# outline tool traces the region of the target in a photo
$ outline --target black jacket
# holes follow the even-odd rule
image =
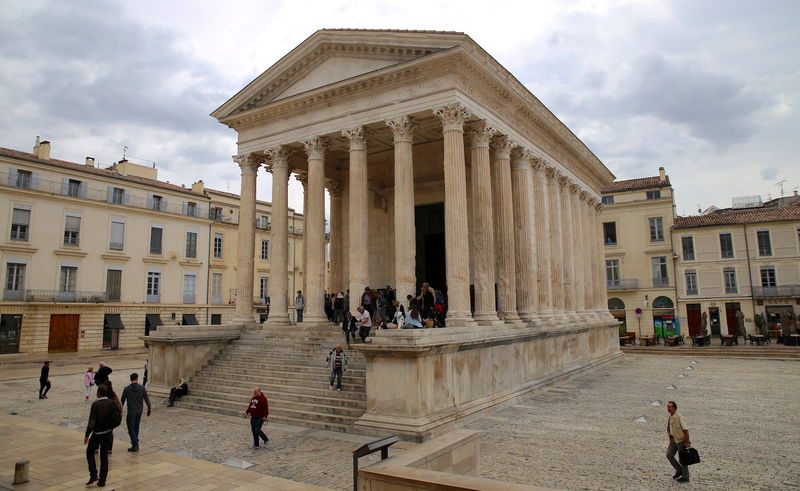
[[[88,422],[85,434],[86,438],[93,433],[99,433],[106,432],[113,429],[112,418],[113,412],[116,411],[115,401],[107,398],[99,399],[92,403]]]
[[[42,382],[45,382],[49,377],[49,372],[50,368],[47,364],[41,367],[40,379],[38,379]]]
[[[103,385],[108,379],[113,370],[107,366],[103,366],[98,369],[94,378],[96,386]]]

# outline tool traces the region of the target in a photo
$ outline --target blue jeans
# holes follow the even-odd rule
[[[138,439],[141,418],[143,413],[139,412],[132,412],[129,410],[126,416],[126,421],[128,433],[130,437],[131,445],[134,447],[138,447],[139,441],[139,437]]]
[[[100,463],[99,482],[105,483],[108,472],[108,457],[107,453],[110,451],[113,440],[113,432],[110,431],[102,435],[92,434],[87,445],[86,454],[89,473],[91,478],[98,478],[98,474],[94,454],[95,451],[100,450]]]
[[[296,309],[296,322],[303,322],[303,310],[305,309]]]
[[[333,368],[330,375],[330,385],[333,386],[334,382],[335,379],[337,383],[337,386],[336,384],[337,389],[341,389],[342,375],[342,368]]]
[[[253,445],[257,447],[259,446],[259,437],[263,440],[265,444],[269,442],[269,440],[262,430],[262,428],[264,421],[260,418],[251,417],[250,421],[253,438]]]

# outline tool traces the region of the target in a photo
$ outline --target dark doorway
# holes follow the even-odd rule
[[[435,289],[446,293],[446,265],[445,246],[444,203],[419,206],[415,207],[416,247],[416,269],[417,291],[419,291],[423,282],[427,282]],[[402,239],[397,241],[396,247],[401,247],[406,245]]]
[[[740,309],[740,303],[736,302],[730,302],[725,304],[727,326],[729,335],[737,335],[735,336],[743,335],[743,333],[739,333],[738,324],[738,320],[736,314]]]
[[[15,353],[19,352],[19,338],[21,326],[22,316],[21,314],[4,314],[0,316],[0,354]]]
[[[720,312],[718,307],[709,307],[709,321],[710,323],[711,335],[721,335],[720,318]]]
[[[687,316],[689,332],[690,336],[699,336],[702,328],[702,323],[701,304],[686,304]]]

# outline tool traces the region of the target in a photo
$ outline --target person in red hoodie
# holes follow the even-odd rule
[[[261,389],[257,387],[253,389],[253,395],[248,408],[243,415],[245,417],[250,417],[250,422],[253,439],[253,444],[250,448],[254,449],[263,448],[267,448],[269,444],[269,439],[262,430],[263,424],[267,422],[269,413],[268,402]],[[259,437],[263,440],[264,444],[262,448],[259,445]]]

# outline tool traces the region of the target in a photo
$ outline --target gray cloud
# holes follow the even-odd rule
[[[779,173],[779,169],[769,166],[771,167],[766,167],[762,169],[760,175],[763,180],[768,181],[772,181],[776,179]]]

